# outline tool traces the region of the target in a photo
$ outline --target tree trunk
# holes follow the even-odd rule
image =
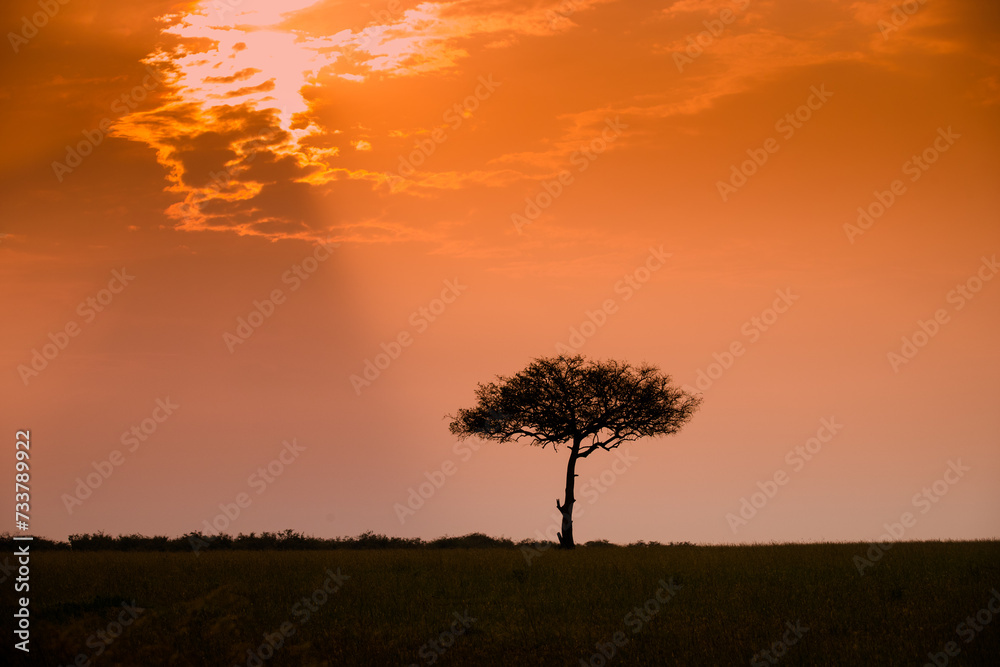
[[[562,515],[561,532],[557,533],[560,548],[571,549],[575,547],[573,535],[572,517],[575,500],[574,490],[575,484],[575,467],[580,448],[579,443],[575,441],[571,450],[567,469],[565,495],[565,500],[561,505],[557,498],[556,505]]]

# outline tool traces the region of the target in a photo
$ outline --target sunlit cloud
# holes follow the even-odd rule
[[[213,0],[200,3],[188,13],[164,17],[164,44],[145,61],[163,71],[168,85],[160,106],[126,115],[115,124],[115,135],[150,144],[156,151],[158,161],[168,169],[168,190],[183,198],[166,211],[185,230],[228,230],[277,238],[320,235],[323,222],[290,217],[280,204],[275,211],[265,210],[266,194],[280,191],[308,197],[309,189],[287,187],[296,184],[319,187],[340,179],[370,181],[373,188],[387,185],[393,175],[345,165],[342,149],[371,153],[372,137],[348,141],[336,127],[321,127],[310,114],[310,93],[328,76],[359,84],[372,77],[425,75],[455,67],[468,54],[461,42],[477,35],[498,35],[489,47],[500,48],[516,43],[515,34],[549,36],[574,27],[559,4],[502,10],[472,2],[423,3],[373,25],[320,35],[308,22],[295,21],[301,11],[322,9],[336,20],[337,8],[325,6],[322,0],[299,0],[276,6],[263,0]],[[424,176],[425,188],[453,188],[464,182],[482,180],[475,174],[444,174]],[[583,11],[605,0],[581,0],[573,4],[573,13]],[[411,183],[389,188],[385,192],[413,192],[420,187]]]
[[[500,189],[554,177],[611,117],[637,126],[608,149],[617,152],[644,145],[650,124],[680,116],[695,117],[732,98],[803,70],[837,64],[872,64],[888,68],[912,52],[951,53],[967,48],[941,28],[951,19],[948,8],[929,3],[886,39],[877,26],[895,6],[887,0],[830,2],[821,14],[804,12],[784,20],[777,0],[680,0],[664,8],[635,8],[605,0],[554,0],[542,3],[465,0],[423,3],[371,14],[377,19],[363,24],[331,0],[298,0],[278,6],[261,0],[208,0],[183,13],[163,17],[162,43],[145,61],[163,72],[166,83],[153,108],[142,108],[117,120],[114,134],[150,145],[167,171],[166,190],[179,199],[166,210],[179,229],[228,231],[277,239],[322,237],[333,224],[346,224],[329,211],[345,187],[361,186],[381,198],[408,198],[426,202],[476,188]],[[567,86],[544,135],[527,131],[478,154],[474,160],[437,157],[400,178],[399,157],[410,154],[415,142],[444,126],[426,115],[410,122],[404,108],[359,111],[357,102],[370,94],[391,100],[389,90],[422,91],[405,83],[415,80],[441,90],[501,49],[537,48],[540,41],[564,45],[599,5],[607,5],[627,30],[622,49],[650,65],[648,78],[631,71],[621,74],[627,85],[609,87],[598,102]],[[674,63],[708,22],[717,20],[725,10],[727,23],[681,71]],[[974,94],[985,104],[996,103],[996,76],[978,78]],[[565,68],[571,74],[588,67],[582,63]],[[362,222],[369,218],[356,209],[349,214]]]

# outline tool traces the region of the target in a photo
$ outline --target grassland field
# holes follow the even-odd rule
[[[592,666],[639,665],[1000,665],[1000,541],[896,543],[860,573],[855,556],[866,557],[869,544],[584,547],[571,551],[546,550],[527,555],[520,549],[438,549],[208,552],[202,553],[45,552],[32,554],[32,635],[30,656],[16,655],[10,664],[250,667],[297,665],[541,665]],[[5,594],[6,619],[15,608],[10,588]]]

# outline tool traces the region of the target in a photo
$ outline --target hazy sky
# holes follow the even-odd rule
[[[374,2],[223,0],[200,2],[18,1],[3,4],[2,147],[0,433],[31,429],[32,531],[58,539],[82,531],[182,535],[216,520],[231,533],[291,528],[320,536],[378,533],[429,538],[477,531],[520,539],[549,531],[563,490],[565,452],[453,439],[445,416],[472,404],[475,385],[561,351],[654,364],[705,397],[701,410],[679,435],[630,444],[628,457],[597,453],[579,465],[577,540],[732,542],[874,539],[910,512],[902,539],[997,537],[1000,532],[1000,355],[997,345],[1000,263],[1000,5],[973,0],[916,2],[815,0],[539,1]]]

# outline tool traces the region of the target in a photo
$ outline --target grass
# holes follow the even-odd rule
[[[43,552],[32,554],[32,664],[69,665],[82,653],[94,665],[505,665],[658,665],[750,665],[754,655],[782,640],[789,622],[809,629],[776,660],[780,665],[922,665],[953,640],[961,651],[947,665],[1000,664],[1000,619],[993,619],[967,643],[955,630],[966,618],[987,607],[992,588],[1000,588],[1000,541],[897,543],[861,577],[852,559],[869,545],[832,544],[713,547],[685,546],[588,547],[569,552],[548,550],[528,563],[520,549],[325,550],[321,551],[225,551],[201,553]],[[328,570],[349,577],[306,617],[302,598],[312,596],[329,578]],[[116,622],[131,601],[144,611],[109,644],[97,631],[117,633]],[[679,586],[670,601],[648,605],[645,619],[633,610],[655,599],[662,580]],[[258,661],[267,633],[277,642],[282,625],[294,630],[268,660]],[[620,643],[611,658],[595,657],[601,644],[609,653],[617,632]],[[468,612],[467,629],[455,619]],[[754,664],[774,664],[758,654]]]

